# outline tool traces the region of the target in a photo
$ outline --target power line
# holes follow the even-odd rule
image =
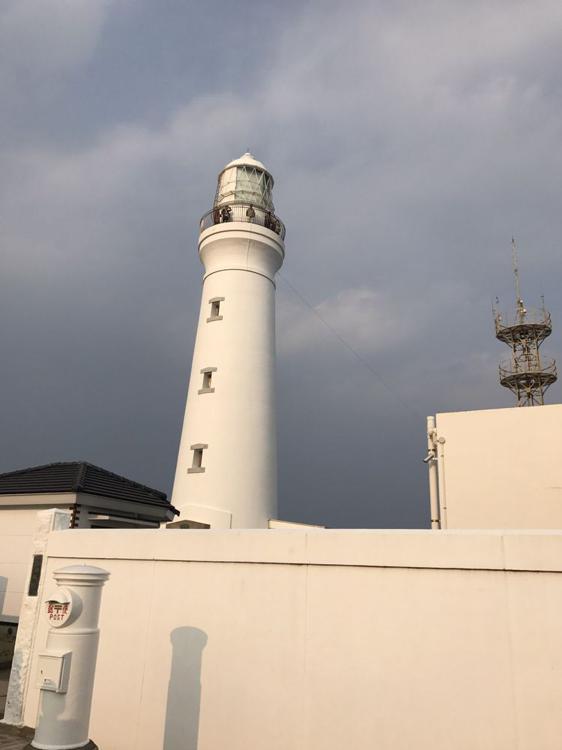
[[[403,408],[418,419],[423,420],[423,418],[419,412],[402,398],[355,348],[344,339],[318,311],[288,279],[285,274],[277,273],[278,277],[282,278],[295,295],[323,324],[332,335],[365,367],[402,406]]]

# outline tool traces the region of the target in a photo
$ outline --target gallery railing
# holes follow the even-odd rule
[[[200,230],[203,231],[217,224],[232,222],[238,222],[253,223],[264,227],[274,232],[284,239],[285,235],[285,227],[282,221],[271,212],[247,203],[229,203],[227,204],[219,205],[208,212],[201,218],[200,225]]]

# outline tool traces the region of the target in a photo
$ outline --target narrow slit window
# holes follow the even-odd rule
[[[198,392],[199,394],[212,393],[214,392],[213,381],[213,373],[217,371],[215,367],[209,367],[201,370],[202,378],[202,385]]]
[[[188,469],[188,473],[201,473],[205,471],[205,468],[203,464],[203,455],[205,450],[208,446],[205,444],[196,444],[191,446],[191,450],[193,451],[192,458],[192,466]]]
[[[224,301],[224,297],[216,297],[209,300],[210,306],[210,315],[207,319],[207,322],[210,322],[218,320],[222,320],[222,302]]]

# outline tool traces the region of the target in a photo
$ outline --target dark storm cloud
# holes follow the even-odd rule
[[[3,102],[0,179],[2,288],[0,296],[3,406],[0,452],[3,470],[53,460],[84,458],[169,491],[173,477],[199,299],[201,269],[195,253],[198,219],[212,201],[216,173],[248,147],[274,172],[276,209],[288,226],[286,263],[278,287],[278,366],[281,515],[290,519],[346,526],[414,526],[427,524],[424,416],[439,411],[510,405],[496,382],[496,363],[504,353],[492,334],[490,304],[496,293],[510,303],[510,237],[519,239],[524,296],[532,303],[544,292],[556,325],[549,349],[561,352],[560,249],[562,10],[557,2],[392,3],[225,4],[157,3],[13,0],[0,10],[0,92]],[[559,386],[553,387],[550,400],[559,400]]]

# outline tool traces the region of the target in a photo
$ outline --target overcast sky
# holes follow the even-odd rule
[[[197,3],[186,0],[4,0],[0,6],[0,352],[1,392],[0,471],[60,460],[84,459],[169,492],[173,479],[200,296],[201,269],[196,250],[199,217],[211,207],[218,171],[248,148],[274,173],[276,210],[287,226],[286,261],[278,287],[278,393],[281,518],[338,526],[411,527],[428,525],[424,416],[437,412],[510,406],[513,398],[497,384],[497,362],[509,352],[494,339],[490,305],[497,293],[506,305],[513,303],[510,239],[518,239],[523,295],[528,304],[539,303],[543,292],[556,329],[544,348],[562,360],[561,234],[562,130],[562,3],[554,0],[282,2]],[[549,402],[560,402],[560,383],[549,391]]]

